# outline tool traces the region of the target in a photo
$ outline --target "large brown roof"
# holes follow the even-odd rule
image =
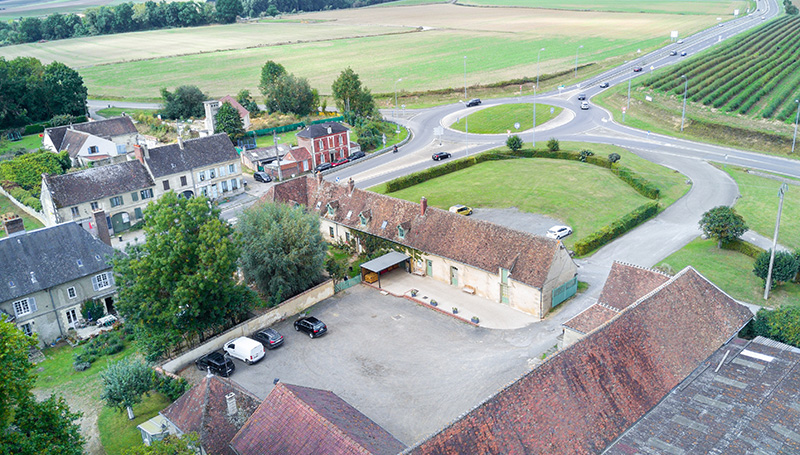
[[[60,175],[42,174],[57,208],[67,207],[91,201],[96,201],[113,196],[136,191],[152,187],[154,183],[146,168],[137,160],[104,166],[90,168],[83,170]]]
[[[752,316],[750,312],[714,286],[692,268],[687,267],[669,281],[630,307],[606,325],[553,357],[442,430],[408,451],[414,454],[577,454],[598,453],[652,408],[669,392],[724,343],[734,336]]]
[[[328,391],[288,384],[278,383],[244,426],[231,441],[231,446],[238,455],[254,455],[335,454],[339,455],[362,454],[397,454],[406,447],[388,432],[333,393]]]
[[[569,328],[584,334],[587,334],[604,324],[615,317],[619,312],[599,304],[594,304],[563,324],[562,325]]]
[[[615,261],[612,266],[611,271],[606,281],[598,302],[618,311],[621,311],[668,280],[669,276],[657,271]]]
[[[214,376],[206,376],[201,383],[191,389],[160,413],[184,433],[195,432],[200,436],[200,442],[208,455],[235,455],[228,445],[232,438],[259,406],[259,400],[232,381]],[[229,392],[235,394],[237,413],[229,417],[226,396]]]
[[[347,185],[339,185],[324,181],[320,182],[311,175],[276,185],[265,196],[266,200],[287,203],[295,202],[307,206],[308,210],[324,218],[414,249],[452,259],[495,274],[502,268],[510,270],[510,278],[538,289],[543,287],[554,259],[562,247],[559,241],[514,230],[495,224],[466,217],[430,206],[422,216],[420,204],[354,188],[351,192]],[[328,203],[335,203],[339,206],[332,217],[326,213]],[[362,212],[370,214],[366,226],[361,226],[359,216]],[[400,239],[397,227],[402,224],[407,227],[404,239]]]

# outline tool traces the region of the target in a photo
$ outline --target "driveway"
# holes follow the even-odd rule
[[[405,444],[410,445],[443,427],[527,371],[529,363],[552,345],[540,347],[532,328],[513,330],[495,330],[472,326],[401,298],[381,294],[378,290],[360,284],[313,306],[310,313],[327,324],[329,332],[321,338],[311,339],[302,332],[295,332],[289,320],[272,326],[285,336],[284,346],[268,352],[262,361],[250,367],[235,359],[237,371],[230,378],[263,400],[272,389],[274,377],[288,383],[330,390],[382,426]],[[193,366],[185,372],[192,376],[200,374]]]

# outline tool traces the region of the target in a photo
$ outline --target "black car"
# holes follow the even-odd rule
[[[365,157],[365,153],[362,151],[358,151],[353,153],[349,155],[350,160],[354,160]]]
[[[586,100],[586,94],[581,93],[581,94],[578,95],[577,99],[580,101]]]
[[[598,86],[601,88],[608,88],[610,84],[608,83],[610,82],[603,82]]]
[[[332,164],[330,163],[321,163],[315,168],[315,172],[321,172],[332,168]]]
[[[257,332],[252,335],[252,338],[262,343],[265,348],[269,349],[273,349],[282,345],[284,340],[284,338],[280,333],[275,330],[271,328],[267,328]]]
[[[264,172],[258,171],[259,172],[254,172],[254,179],[255,181],[267,183],[272,181],[272,180],[271,176]]]
[[[643,68],[640,66],[638,66],[633,68],[633,72],[642,72]]]
[[[466,107],[470,107],[477,106],[481,104],[481,100],[477,98],[475,99],[470,100],[466,103]]]
[[[296,331],[302,331],[308,334],[311,338],[315,338],[321,336],[327,332],[327,327],[323,322],[312,316],[301,318],[294,322],[294,327]]]
[[[450,158],[451,154],[447,152],[439,152],[432,155],[432,159],[435,161],[441,160],[443,159]]]
[[[215,351],[200,358],[195,361],[196,367],[200,370],[205,371],[210,369],[211,372],[222,377],[229,377],[235,370],[235,366],[232,360],[228,357],[219,352]]]

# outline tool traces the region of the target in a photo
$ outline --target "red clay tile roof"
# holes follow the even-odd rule
[[[614,261],[611,271],[606,281],[600,296],[598,302],[616,310],[621,311],[671,278],[667,275],[650,269]]]
[[[358,189],[350,191],[347,184],[338,185],[324,180],[321,184],[312,175],[275,185],[265,196],[265,200],[286,203],[290,201],[306,205],[310,211],[322,217],[359,231],[363,231],[411,248],[452,259],[495,274],[502,268],[510,269],[512,279],[536,288],[543,287],[553,261],[557,254],[566,254],[559,241],[514,230],[499,225],[462,216],[429,206],[422,216],[420,204]],[[339,205],[333,216],[327,214],[327,203],[338,199]],[[370,214],[366,226],[361,226],[359,216],[362,212]],[[400,239],[397,226],[403,224],[407,227],[404,239]]]
[[[229,95],[227,95],[218,100],[223,104],[226,102],[230,103],[238,112],[241,118],[244,119],[248,114],[249,116],[249,111],[240,104],[236,99]]]
[[[659,402],[662,398],[731,337],[752,317],[751,313],[705,279],[690,266],[630,307],[606,325],[554,356],[436,434],[406,452],[414,454],[461,454],[465,453],[498,454],[576,454],[599,453]]]
[[[195,432],[200,436],[202,446],[208,455],[235,455],[228,445],[232,438],[259,406],[259,400],[232,381],[215,376],[207,377],[160,413],[184,433]],[[227,402],[225,396],[229,393],[235,393],[238,413],[233,416],[228,416]]]
[[[594,304],[563,324],[562,325],[569,328],[584,334],[587,334],[604,324],[616,316],[619,312],[599,304]]]
[[[332,392],[282,383],[278,383],[241,430],[235,435],[230,445],[238,455],[250,455],[337,454],[341,455],[360,454],[397,454],[406,447],[381,427]]]

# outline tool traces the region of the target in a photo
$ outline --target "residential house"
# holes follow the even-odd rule
[[[307,151],[305,147],[292,147],[290,151],[283,156],[280,161],[280,172],[278,169],[278,161],[273,161],[264,165],[264,171],[274,177],[293,177],[312,170],[313,168],[311,154]]]
[[[269,189],[264,200],[302,206],[320,217],[320,228],[325,238],[332,242],[355,242],[361,249],[361,237],[371,235],[393,242],[398,249],[412,252],[411,272],[431,277],[480,296],[512,307],[540,318],[577,291],[577,267],[560,241],[515,230],[491,223],[477,220],[428,206],[424,197],[419,204],[355,188],[351,179],[346,186],[324,181],[318,174],[282,182]]]
[[[563,335],[560,349],[570,345],[610,320],[619,313],[662,284],[669,280],[669,276],[661,272],[633,265],[615,261],[596,304],[589,307],[574,317],[562,324]]]
[[[114,312],[113,302],[116,289],[110,259],[114,252],[113,248],[99,240],[75,223],[69,222],[26,232],[20,219],[16,217],[16,227],[9,229],[9,219],[5,228],[10,231],[8,237],[0,239],[0,318],[13,321],[26,335],[37,334],[41,347],[60,338],[64,338],[81,317],[81,307],[85,302],[95,300],[103,303],[106,312]]]
[[[277,160],[277,153],[279,153],[282,159],[291,149],[290,144],[279,144],[275,146],[257,148],[249,150],[243,150],[241,153],[241,161],[243,166],[253,171],[263,171],[266,165]]]
[[[236,99],[228,95],[227,95],[218,100],[204,101],[205,117],[205,128],[209,135],[214,134],[215,132],[215,123],[216,115],[222,105],[226,102],[230,103],[238,112],[242,120],[244,129],[246,130],[250,128],[251,124],[250,114],[248,110],[243,107]]]
[[[327,122],[325,123],[313,124],[308,126],[297,134],[298,147],[303,147],[311,154],[312,168],[323,163],[330,163],[340,159],[349,157],[351,153],[355,152],[354,147],[361,148],[355,143],[351,143],[350,138],[350,130],[338,122]]]
[[[109,119],[49,128],[45,129],[43,137],[43,147],[56,153],[67,150],[74,166],[85,166],[91,164],[108,164],[127,160],[126,154],[133,151],[133,146],[139,143],[140,137],[130,117],[124,116]]]
[[[230,442],[230,446],[236,455],[283,455],[328,454],[346,455],[369,454],[397,454],[406,447],[384,429],[332,392],[279,382]]]
[[[137,160],[148,168],[155,182],[155,198],[169,191],[173,191],[185,197],[200,195],[213,199],[232,196],[243,192],[240,158],[235,148],[225,133],[212,135],[184,141],[180,138],[177,143],[150,149],[143,147],[136,147],[134,153]]]
[[[150,445],[153,441],[162,439],[168,434],[180,436],[193,432],[199,435],[200,453],[204,455],[232,455],[236,453],[228,446],[231,440],[259,406],[260,400],[229,379],[223,379],[209,373],[203,380],[162,411],[156,416],[137,426],[141,433],[145,445]]]
[[[87,169],[60,175],[43,174],[41,194],[42,209],[49,226],[72,220],[86,229],[93,229],[94,211],[103,210],[107,215],[106,223],[114,235],[126,230],[143,218],[143,211],[149,202],[153,201],[155,185],[153,179],[145,166],[138,161],[127,161],[121,163]]]
[[[706,361],[722,346],[731,346],[730,342],[752,317],[751,312],[720,290],[691,267],[687,267],[616,315],[608,322],[498,392],[438,432],[406,451],[411,454],[505,453],[538,453],[577,454],[600,453],[635,424],[685,380],[703,369],[715,368]],[[653,443],[657,449],[639,451],[622,446],[616,453],[685,453],[668,450]],[[704,396],[692,398],[714,406],[720,395]],[[696,431],[701,427],[691,427],[691,422],[674,421],[685,431]],[[735,381],[720,375],[721,386],[736,385]],[[746,426],[750,418],[736,414]],[[709,436],[695,433],[699,441]],[[685,452],[689,453],[692,446],[685,446]],[[648,436],[642,431],[642,440]]]

